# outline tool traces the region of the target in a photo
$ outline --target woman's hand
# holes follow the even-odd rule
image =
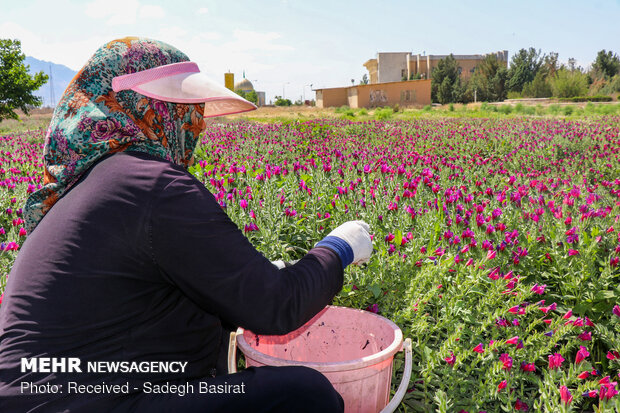
[[[369,233],[370,229],[369,225],[363,221],[348,221],[338,227],[328,234],[328,236],[318,243],[317,246],[325,245],[330,248],[330,237],[334,237],[346,243],[352,252],[353,257],[347,257],[347,253],[338,252],[343,262],[343,266],[346,266],[349,262],[353,264],[360,265],[368,262],[373,250],[372,240]]]

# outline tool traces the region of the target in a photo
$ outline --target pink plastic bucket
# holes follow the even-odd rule
[[[395,353],[403,349],[402,333],[396,324],[385,318],[370,312],[342,307],[328,306],[302,327],[284,336],[257,335],[248,330],[238,329],[236,337],[237,343],[244,355],[247,366],[279,366],[302,365],[316,369],[326,376],[345,401],[345,412],[379,412],[388,405],[392,372],[392,363]],[[409,350],[402,384],[394,399],[390,405],[398,406],[405,391],[410,377],[411,361],[411,354]],[[410,339],[407,344],[410,351]]]

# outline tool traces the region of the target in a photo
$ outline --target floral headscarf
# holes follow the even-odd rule
[[[187,166],[193,154],[199,135],[204,128],[203,104],[180,104],[165,102],[146,97],[130,90],[123,90],[115,93],[112,89],[112,79],[117,76],[136,72],[160,66],[190,60],[185,54],[170,45],[154,40],[129,37],[108,42],[96,52],[70,83],[55,110],[46,136],[44,150],[44,186],[27,199],[24,211],[26,229],[31,232],[51,207],[79,178],[85,171],[104,155],[127,150],[143,152],[160,157],[177,164]]]

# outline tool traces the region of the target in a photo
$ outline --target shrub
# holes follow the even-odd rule
[[[364,108],[363,108],[357,113],[361,116],[365,116],[368,115],[368,111]]]
[[[563,69],[556,72],[556,73],[551,80],[551,85],[554,96],[562,98],[578,96],[582,96],[586,94],[588,90],[587,83],[587,76],[578,70],[571,71]]]
[[[563,114],[567,116],[571,115],[572,114],[574,109],[572,105],[571,107],[570,105],[568,106],[564,106],[562,110]]]
[[[507,115],[511,113],[513,110],[513,106],[511,105],[501,105],[498,110],[499,112]]]
[[[390,107],[386,107],[382,108],[379,108],[375,110],[374,115],[377,120],[386,120],[391,118],[394,112],[392,108]]]
[[[425,111],[430,111],[432,110],[432,106],[430,105],[425,105],[422,110]]]
[[[613,100],[611,96],[608,96],[598,95],[596,96],[578,96],[566,98],[562,98],[558,99],[561,101],[572,102],[608,102]]]

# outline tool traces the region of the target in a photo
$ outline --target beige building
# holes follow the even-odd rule
[[[448,57],[448,55],[414,55],[408,52],[383,52],[377,54],[376,59],[371,59],[364,63],[369,73],[369,84],[400,81],[404,79],[410,79],[418,75],[423,79],[430,79],[432,76],[432,72],[441,59]],[[453,55],[459,66],[459,70],[461,77],[465,80],[472,76],[476,67],[489,54],[481,55]],[[508,50],[492,53],[506,68],[508,66]]]
[[[389,106],[393,106],[397,104],[402,107],[422,106],[431,104],[431,79],[417,80],[393,82],[387,82],[378,84],[358,85],[347,87],[319,89],[316,90],[316,107],[333,107],[348,106],[352,108],[368,108]]]

